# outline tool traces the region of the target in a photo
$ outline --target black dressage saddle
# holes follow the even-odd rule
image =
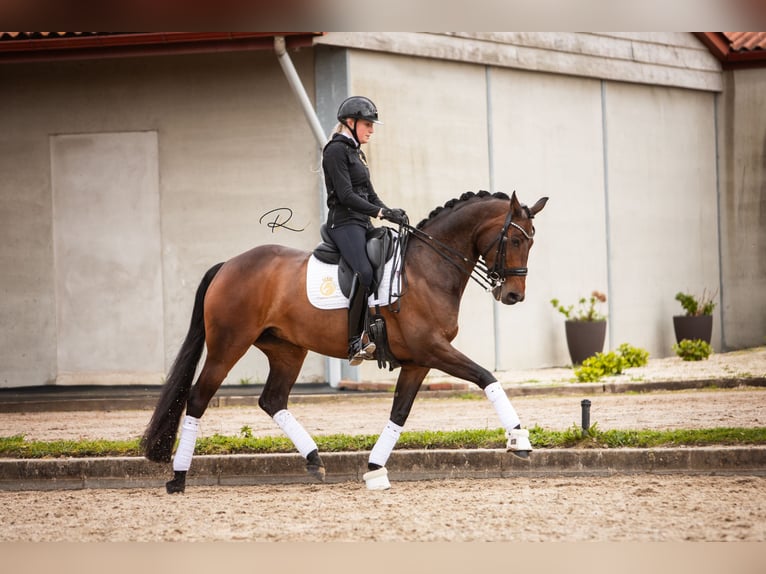
[[[382,279],[385,265],[394,255],[395,240],[392,228],[383,226],[370,229],[367,233],[366,251],[373,268],[373,283],[370,289],[372,293],[376,293]],[[338,274],[338,279],[343,295],[349,297],[354,273],[349,265],[341,256],[340,252],[327,231],[326,224],[322,224],[320,228],[320,235],[323,241],[313,250],[313,254],[318,260],[328,264],[339,265]]]

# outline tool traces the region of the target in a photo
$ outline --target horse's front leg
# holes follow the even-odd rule
[[[363,477],[369,490],[384,490],[390,488],[385,465],[400,436],[422,382],[430,369],[422,367],[403,366],[398,377],[389,421],[378,438],[370,454],[368,461],[368,471]]]
[[[533,449],[529,437],[529,430],[521,428],[521,421],[502,386],[496,379],[492,373],[474,362],[451,345],[446,342],[431,349],[425,361],[431,367],[440,369],[448,374],[474,383],[485,392],[486,396],[493,406],[505,431],[507,441],[506,450],[526,460]]]

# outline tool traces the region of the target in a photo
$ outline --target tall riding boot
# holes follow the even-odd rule
[[[360,285],[358,280],[358,276],[355,275],[351,290],[348,314],[348,344],[349,362],[351,366],[356,366],[362,363],[366,359],[370,359],[374,358],[374,353],[376,349],[376,345],[372,342],[363,343],[365,321],[368,310],[368,300],[369,294],[367,289]]]

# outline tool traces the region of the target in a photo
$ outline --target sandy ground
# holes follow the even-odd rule
[[[368,492],[362,484],[281,485],[242,487],[200,487],[188,489],[185,495],[168,496],[161,489],[25,492],[0,492],[0,541],[504,541],[766,541],[766,477],[667,476],[643,475],[605,478],[449,480],[396,483],[390,491]]]
[[[363,483],[188,488],[185,495],[167,496],[162,489],[0,492],[0,542],[35,541],[563,541],[766,541],[766,478],[758,476],[647,475],[576,478],[536,478],[399,482],[386,492],[368,492]],[[766,389],[736,389],[591,396],[591,420],[603,428],[695,428],[728,426],[761,427],[766,420]],[[147,411],[0,414],[0,435],[24,434],[28,439],[131,438],[141,435],[151,413]],[[296,403],[290,409],[312,434],[355,433],[378,434],[388,418],[391,396]],[[406,430],[446,430],[499,427],[495,414],[487,400],[418,398]],[[580,423],[580,396],[517,397],[512,400],[525,425],[559,429]],[[202,435],[239,433],[246,424],[255,435],[279,434],[276,424],[257,408],[211,408],[202,420]],[[703,378],[741,373],[766,374],[764,351],[733,357],[719,355],[718,363],[697,364],[698,373],[678,374],[688,366],[672,360],[649,366],[670,379],[669,369],[680,369],[676,377]],[[700,377],[701,367],[712,371]]]

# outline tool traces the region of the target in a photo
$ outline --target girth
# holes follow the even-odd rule
[[[385,227],[374,227],[367,232],[366,239],[366,252],[373,269],[373,281],[371,287],[371,292],[376,293],[383,275],[385,265],[393,256],[395,243],[392,228]],[[347,297],[349,296],[354,273],[349,264],[342,258],[337,246],[332,239],[326,228],[326,224],[322,224],[320,228],[320,235],[323,241],[314,248],[313,254],[318,260],[328,264],[339,265],[338,278],[342,293]]]

